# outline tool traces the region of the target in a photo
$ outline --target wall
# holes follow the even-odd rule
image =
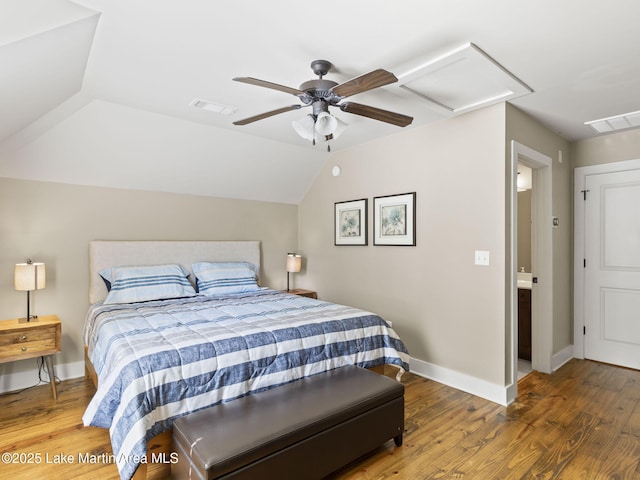
[[[572,167],[581,167],[627,160],[640,159],[640,129],[634,129],[606,135],[602,135],[585,140],[575,142],[572,146]]]
[[[550,157],[552,161],[552,214],[560,219],[560,225],[552,230],[553,240],[553,325],[552,352],[557,353],[572,345],[572,235],[573,231],[572,212],[572,168],[570,160],[571,153],[569,143],[544,127],[520,110],[508,104],[506,109],[507,147],[514,140]]]
[[[531,272],[531,189],[517,193],[518,210],[517,217],[518,221],[517,232],[517,236],[518,262],[517,260],[518,272],[523,267],[525,272]]]
[[[307,262],[306,271],[296,276],[296,286],[317,290],[320,298],[356,306],[378,313],[387,319],[405,342],[413,358],[432,366],[500,386],[505,385],[505,283],[505,105],[495,106],[412,129],[359,146],[332,154],[299,207],[299,249]],[[333,225],[334,202],[369,198],[369,219],[372,226],[372,197],[417,191],[417,247],[372,246],[370,225],[368,246],[334,246]],[[474,250],[490,250],[491,266],[474,266]],[[340,176],[332,177],[331,170],[336,163],[343,169]]]
[[[27,294],[13,290],[13,265],[28,258],[47,263],[47,287],[34,293],[33,307],[36,314],[57,314],[62,321],[63,351],[56,359],[59,376],[65,376],[65,365],[73,365],[67,375],[78,376],[76,363],[83,360],[82,326],[88,305],[88,242],[95,239],[168,240],[260,240],[262,252],[262,284],[277,288],[286,288],[285,258],[287,252],[295,250],[297,245],[297,205],[107,188],[75,186],[55,183],[0,178],[0,304],[3,318],[25,316]],[[0,392],[12,387],[19,388],[38,382],[34,372],[16,377],[7,374],[30,371],[35,365],[35,359],[0,365]]]

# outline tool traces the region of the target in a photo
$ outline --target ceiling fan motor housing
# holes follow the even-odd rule
[[[325,60],[316,60],[311,63],[311,68],[315,74],[319,76],[320,78],[307,81],[301,84],[299,89],[306,94],[300,97],[304,104],[313,104],[314,115],[328,110],[328,104],[335,105],[343,98],[332,92],[332,88],[338,85],[339,83],[321,78],[331,70],[332,64]],[[324,101],[319,103],[320,99]]]
[[[300,89],[307,95],[303,96],[299,96],[304,103],[310,103],[317,99],[324,99],[333,104],[337,103],[341,98],[333,93],[331,89],[339,84],[333,81],[321,79],[315,79],[304,82],[300,85]]]
[[[331,70],[332,66],[331,62],[324,60],[316,60],[311,63],[311,68],[314,73],[315,74],[321,77],[325,75]]]

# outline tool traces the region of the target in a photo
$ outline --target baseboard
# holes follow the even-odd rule
[[[410,364],[411,372],[424,377],[454,388],[505,406],[509,404],[513,399],[513,393],[511,387],[496,384],[465,374],[418,359],[411,358]]]
[[[553,373],[574,357],[573,350],[573,345],[569,345],[557,353],[553,354],[551,360],[551,369]]]
[[[410,360],[411,372],[465,392],[478,396],[502,405],[508,405],[512,400],[509,387],[497,385],[489,382],[417,359],[413,358]],[[12,364],[2,364],[0,369],[5,368],[0,377],[0,393],[15,391],[38,385],[38,368],[13,373],[6,370]],[[84,377],[84,361],[63,364],[55,365],[56,376],[61,380]],[[558,355],[559,360],[565,357],[560,355],[561,351]]]
[[[513,401],[513,388],[509,386],[502,386],[465,374],[418,359],[410,358],[411,372],[457,389],[505,406]],[[0,377],[0,393],[10,392],[38,385],[38,371],[36,367],[30,370],[13,373],[3,373]],[[84,362],[80,361],[55,366],[56,376],[61,380],[65,380],[84,376]],[[573,349],[570,345],[553,356],[552,367],[554,371],[558,369],[573,357]],[[11,364],[3,364],[0,368],[9,366]]]
[[[507,405],[514,400],[516,390],[515,385],[509,386],[500,386],[475,377],[432,364],[419,359],[411,358],[411,372],[421,376],[486,399],[502,405]],[[3,371],[0,377],[0,393],[19,390],[37,385],[39,380],[37,367],[33,369],[14,373]],[[61,380],[65,380],[84,376],[84,362],[80,361],[55,366],[56,376]],[[563,365],[573,358],[573,346],[569,345],[552,356],[551,366],[553,371],[557,370]],[[1,364],[0,369],[5,369],[12,364]]]
[[[36,361],[34,358],[33,362],[34,368],[17,372],[11,372],[11,367],[13,364],[9,363],[0,365],[0,372],[3,372],[0,376],[0,393],[12,392],[21,390],[35,386],[39,384],[39,375]],[[54,361],[55,374],[58,379],[65,380],[84,376],[84,361],[57,365]],[[43,375],[44,384],[48,384],[48,379],[45,368]]]

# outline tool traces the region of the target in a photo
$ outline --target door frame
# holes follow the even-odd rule
[[[589,175],[594,175],[640,169],[640,159],[634,159],[574,168],[574,175],[574,279],[574,312],[573,355],[576,358],[584,359],[584,284],[585,234],[585,205],[583,192],[586,188],[586,180]]]
[[[510,323],[510,332],[507,351],[507,363],[510,367],[507,380],[509,400],[515,399],[517,395],[517,344],[518,340],[517,287],[517,175],[518,162],[533,169],[532,215],[538,220],[532,235],[532,274],[540,280],[532,289],[532,368],[543,373],[551,373],[552,357],[553,307],[553,252],[552,229],[552,158],[518,142],[511,140],[510,180],[510,246],[511,256],[507,266],[506,276]]]

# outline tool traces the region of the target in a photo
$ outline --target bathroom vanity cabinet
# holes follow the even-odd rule
[[[522,288],[518,288],[518,358],[531,361],[531,289]]]

